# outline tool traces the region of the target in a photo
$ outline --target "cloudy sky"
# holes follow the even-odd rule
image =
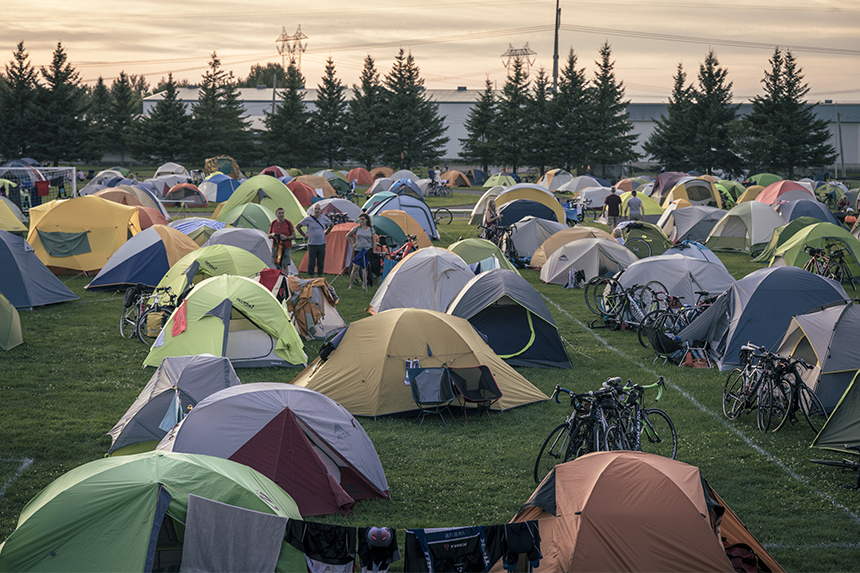
[[[94,83],[100,75],[109,83],[122,71],[145,76],[153,86],[170,72],[195,84],[204,72],[212,52],[216,51],[224,67],[245,78],[251,65],[281,61],[276,42],[284,29],[289,36],[299,27],[308,38],[301,64],[309,87],[319,84],[326,58],[333,58],[339,78],[349,86],[357,81],[365,55],[370,54],[384,75],[400,48],[412,51],[428,88],[451,89],[461,86],[481,90],[487,77],[502,87],[506,73],[502,56],[511,47],[533,50],[533,71],[542,66],[552,74],[555,0],[325,0],[314,2],[247,0],[240,2],[217,0],[158,0],[117,2],[104,0],[5,0],[0,55],[7,64],[18,42],[23,40],[33,66],[47,65],[59,40],[86,83]],[[667,101],[677,63],[682,62],[691,81],[709,49],[714,48],[721,64],[728,69],[736,102],[761,94],[761,78],[776,45],[794,51],[810,88],[809,101],[860,102],[860,0],[605,0],[583,1],[561,0],[560,59],[572,48],[592,78],[600,44],[611,44],[617,78],[625,83],[627,97],[634,102]]]

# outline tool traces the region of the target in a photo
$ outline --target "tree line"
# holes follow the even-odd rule
[[[437,104],[427,97],[418,66],[412,55],[401,49],[388,73],[382,75],[369,54],[350,100],[329,57],[311,112],[304,102],[305,79],[295,66],[254,65],[246,79],[237,79],[223,68],[214,52],[198,86],[198,101],[188,110],[177,94],[189,81],[163,78],[153,91],[163,94],[148,116],[142,116],[142,99],[151,92],[144,78],[122,72],[109,88],[100,77],[95,87],[84,86],[59,42],[49,65],[35,70],[21,41],[0,80],[0,156],[7,158],[30,156],[46,161],[98,161],[108,150],[143,162],[200,162],[207,157],[226,153],[245,163],[258,162],[288,166],[358,164],[412,168],[439,163],[448,141]],[[836,159],[826,121],[817,118],[805,98],[809,90],[793,53],[776,48],[762,79],[764,93],[752,100],[752,112],[742,117],[733,101],[732,84],[712,49],[699,66],[696,83],[688,83],[683,64],[678,64],[667,109],[643,145],[645,156],[635,153],[636,139],[630,119],[623,81],[616,79],[610,44],[603,43],[590,80],[571,48],[561,71],[555,91],[543,67],[532,78],[522,59],[514,59],[501,91],[488,78],[466,121],[461,158],[489,170],[490,165],[513,169],[561,167],[569,171],[616,175],[616,168],[641,159],[653,160],[667,170],[738,175],[745,172],[772,171],[787,175],[828,165]],[[280,105],[264,116],[265,130],[251,130],[237,89],[260,85],[279,88]]]

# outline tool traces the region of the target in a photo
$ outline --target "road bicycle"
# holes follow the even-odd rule
[[[146,285],[140,283],[126,289],[124,297],[123,307],[120,320],[120,333],[123,338],[131,338],[136,336],[138,320],[145,311],[147,307],[147,300],[151,295],[152,289]]]
[[[386,259],[398,262],[405,258],[410,253],[419,248],[417,242],[417,235],[406,235],[407,240],[397,249],[388,251],[385,255]],[[387,244],[385,248],[388,248]]]
[[[722,400],[722,410],[727,419],[737,419],[740,415],[750,412],[756,407],[760,385],[766,368],[758,368],[758,363],[764,355],[759,353],[765,350],[765,348],[748,343],[742,346],[739,356],[742,366],[734,368],[729,374],[724,385]]]
[[[796,413],[800,411],[815,434],[820,431],[827,419],[827,413],[820,400],[812,389],[805,383],[800,374],[799,368],[812,369],[811,365],[807,364],[803,359],[787,358],[774,355],[775,364],[773,369],[774,389],[775,394],[772,405],[775,414],[779,416],[779,421],[773,432],[780,430],[788,423],[797,423]]]
[[[179,304],[178,297],[171,292],[171,287],[157,287],[150,297],[151,302],[143,313],[139,316],[136,327],[136,333],[139,340],[148,346],[152,346],[171,315]]]
[[[645,390],[655,388],[659,389],[655,401],[660,401],[665,385],[662,375],[654,384],[644,385],[633,384],[630,379],[622,386],[620,377],[610,378],[604,384],[604,388],[612,388],[618,398],[619,407],[609,411],[616,411],[618,416],[609,422],[620,430],[620,434],[623,439],[624,449],[647,452],[675,459],[678,446],[678,436],[673,422],[667,413],[659,408],[645,408],[643,404]]]
[[[814,459],[810,460],[810,462],[826,466],[840,468],[843,473],[852,472],[857,472],[857,483],[853,486],[844,486],[848,489],[860,489],[860,460],[856,461],[848,458],[844,458],[840,461],[836,460]],[[855,445],[845,444],[844,448],[860,455],[860,445]]]
[[[652,253],[651,246],[643,238],[635,237],[625,241],[624,246],[640,259],[650,257]]]
[[[448,188],[445,181],[434,180],[429,181],[425,195],[430,196],[449,197],[453,195],[453,193],[450,188]]]
[[[804,250],[810,257],[803,267],[804,270],[835,280],[840,283],[846,282],[850,282],[852,290],[856,291],[855,279],[848,265],[845,260],[845,254],[846,248],[837,249],[829,253],[824,249],[817,248],[805,245]]]
[[[665,287],[657,281],[653,281],[645,285],[634,285],[625,289],[615,278],[599,276],[593,278],[586,284],[585,291],[586,304],[590,311],[600,317],[591,322],[591,328],[597,328],[597,321],[602,319],[603,325],[612,329],[625,328],[639,329],[646,316],[660,308],[661,300],[665,300]],[[653,283],[654,288],[649,287]]]
[[[708,291],[696,291],[697,299],[694,305],[684,305],[680,302],[683,297],[672,296],[659,290],[653,283],[662,286],[658,281],[653,281],[646,284],[660,297],[658,309],[651,312],[645,317],[638,331],[639,341],[642,346],[647,348],[650,344],[644,327],[653,326],[664,334],[671,336],[677,335],[702,313],[714,303],[717,297],[712,297]]]

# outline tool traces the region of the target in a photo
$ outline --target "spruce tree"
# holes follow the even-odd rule
[[[488,76],[485,81],[485,88],[479,96],[476,103],[470,110],[464,124],[468,135],[466,139],[459,139],[462,146],[460,155],[463,160],[478,163],[485,173],[489,173],[489,165],[494,161],[498,125],[496,123],[496,98],[493,83]]]
[[[81,84],[80,75],[68,62],[68,57],[59,41],[49,66],[39,68],[45,84],[37,88],[39,107],[38,119],[31,124],[31,136],[34,140],[33,151],[42,161],[57,164],[61,161],[71,161],[86,157],[89,138],[88,126],[86,120],[87,104],[85,91]]]
[[[438,104],[427,98],[424,92],[424,82],[420,75],[420,71],[411,53],[406,54],[401,48],[390,71],[385,78],[385,144],[383,148],[383,161],[390,165],[395,165],[401,168],[410,169],[414,166],[429,165],[438,162],[441,158],[448,140],[443,118],[438,115]]]
[[[689,157],[689,144],[695,136],[696,128],[692,114],[695,92],[692,86],[686,84],[686,75],[683,64],[679,62],[675,73],[672,93],[669,98],[667,109],[667,115],[662,115],[655,123],[655,128],[648,140],[643,146],[646,153],[661,164],[666,170],[675,171],[689,171],[694,167]]]
[[[728,70],[721,67],[714,51],[710,50],[705,60],[699,67],[698,82],[692,114],[696,135],[690,146],[689,151],[691,163],[698,169],[709,174],[718,169],[728,173],[740,173],[741,159],[734,153],[730,133],[730,127],[736,117],[738,105],[732,104],[732,82],[727,81]]]
[[[137,110],[137,97],[125,72],[121,71],[119,77],[114,80],[111,89],[108,122],[109,145],[112,150],[119,152],[120,157],[124,160],[129,148],[128,142],[129,134],[133,127]]]
[[[588,140],[585,125],[589,104],[585,68],[577,69],[577,56],[571,48],[564,67],[561,71],[557,93],[553,96],[550,107],[550,115],[555,128],[545,135],[550,138],[553,163],[571,172],[585,166]]]
[[[614,72],[614,63],[611,59],[611,46],[605,42],[599,50],[600,60],[595,62],[597,66],[596,73],[589,92],[589,104],[586,120],[588,143],[586,158],[589,164],[607,166],[627,163],[639,158],[634,149],[638,137],[631,133],[633,127],[629,120],[627,108],[629,101],[624,101],[624,87],[622,82],[616,80]]]
[[[249,75],[245,79],[238,82],[238,87],[251,88],[255,88],[258,86],[265,86],[271,88],[282,88],[286,82],[286,72],[281,64],[269,62],[264,67],[259,64],[255,64],[250,68]],[[275,80],[278,80],[275,86]]]
[[[38,82],[37,73],[29,61],[29,55],[23,41],[18,43],[12,59],[5,67],[5,73],[0,82],[0,155],[8,160],[33,155],[31,144],[33,125],[38,110],[37,93]]]
[[[157,102],[149,116],[141,119],[130,133],[129,146],[132,157],[143,161],[180,162],[188,159],[187,150],[192,133],[191,128],[191,118],[184,103],[178,99],[177,85],[171,73],[162,85],[162,99]]]
[[[530,95],[528,75],[524,69],[523,59],[516,57],[510,69],[497,106],[499,123],[497,153],[498,161],[503,165],[511,167],[513,174],[522,165],[525,159],[525,145],[531,132],[528,113],[530,102]]]
[[[541,176],[545,173],[547,167],[556,167],[555,160],[552,154],[552,146],[548,134],[555,129],[550,114],[551,103],[548,88],[550,80],[545,69],[540,67],[533,85],[533,94],[529,101],[527,109],[527,120],[531,129],[527,142],[527,163],[538,168]]]
[[[87,116],[89,124],[90,139],[88,156],[92,159],[98,160],[105,154],[109,147],[110,135],[110,119],[111,93],[100,75],[91,93]]]
[[[344,137],[346,114],[347,107],[342,82],[337,78],[333,61],[330,57],[326,63],[325,74],[322,79],[322,84],[318,86],[318,93],[316,101],[316,109],[312,114],[311,122],[315,143],[315,147],[330,169],[343,162],[345,158]]]
[[[312,135],[310,123],[310,115],[304,103],[304,78],[292,63],[287,70],[286,82],[281,95],[281,101],[274,114],[266,113],[265,121],[267,129],[263,136],[264,144],[264,156],[268,162],[290,167],[309,165],[314,159],[315,154],[312,145]]]
[[[349,101],[349,109],[345,139],[346,152],[349,158],[363,165],[366,169],[370,169],[381,160],[384,143],[384,128],[385,94],[373,58],[368,54],[364,62],[359,85],[353,85],[353,99]]]

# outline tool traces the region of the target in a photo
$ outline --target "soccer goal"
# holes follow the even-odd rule
[[[0,171],[0,192],[6,196],[23,211],[28,211],[30,208],[55,199],[62,199],[77,196],[78,173],[76,167],[7,166],[1,166]]]

